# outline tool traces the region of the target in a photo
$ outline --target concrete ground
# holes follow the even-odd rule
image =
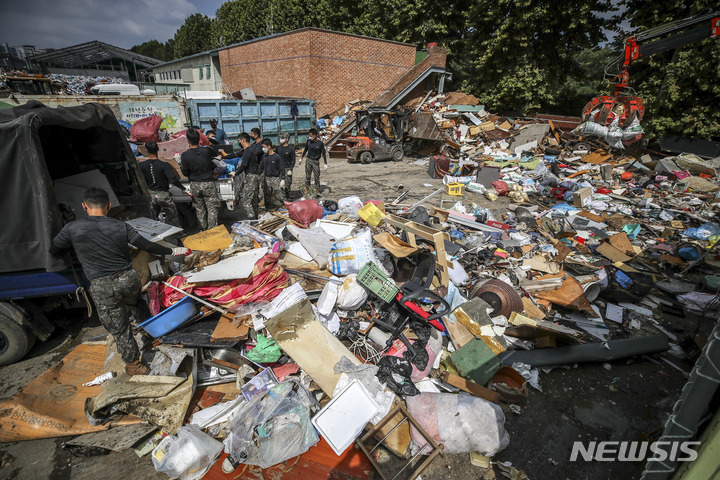
[[[611,362],[607,365],[587,364],[568,369],[555,369],[540,376],[542,392],[530,390],[528,397],[516,413],[505,407],[506,425],[511,440],[509,447],[497,456],[497,460],[508,461],[535,480],[638,478],[644,465],[640,463],[623,463],[569,462],[573,440],[598,441],[613,439],[645,440],[646,436],[663,425],[685,382],[683,374],[665,364],[661,365],[646,359]],[[0,479],[96,480],[100,478],[167,479],[167,475],[156,473],[149,457],[138,458],[133,451],[90,457],[75,457],[62,446],[66,438],[0,444]],[[414,165],[409,158],[404,162],[383,162],[369,165],[349,164],[343,159],[331,159],[329,169],[322,172],[321,180],[328,185],[323,192],[324,197],[335,201],[347,195],[358,195],[364,200],[374,199],[390,201],[401,193],[399,185],[410,191],[405,203],[413,203],[441,187],[442,181],[428,178],[426,166]],[[36,345],[27,358],[17,364],[0,368],[0,400],[8,398],[59,360],[81,341],[103,333],[96,319],[86,319],[79,310],[53,319],[60,327],[50,341]],[[423,480],[438,480],[448,478],[504,479],[496,468],[485,469],[471,465],[468,453],[440,457],[422,475]],[[465,197],[500,213],[507,207],[507,200],[502,198],[492,203],[479,196]],[[242,217],[242,210],[222,213],[221,220],[228,225]],[[304,180],[304,168],[296,168],[295,187]],[[674,359],[688,372],[693,365]],[[439,204],[439,196],[432,203]]]

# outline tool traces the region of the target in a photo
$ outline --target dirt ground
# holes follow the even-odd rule
[[[528,397],[516,414],[504,406],[510,444],[495,460],[511,462],[534,480],[639,478],[643,463],[625,463],[569,462],[573,440],[646,440],[647,435],[662,427],[686,380],[682,372],[648,357],[600,364],[586,364],[568,368],[557,368],[540,376],[542,392],[530,389]],[[100,478],[166,479],[166,475],[156,473],[149,457],[138,458],[132,450],[93,457],[75,457],[62,446],[68,437],[24,442],[0,444],[0,479],[69,479],[96,480]],[[402,192],[399,185],[410,191],[404,202],[413,203],[441,187],[442,181],[428,178],[427,166],[414,164],[409,158],[404,162],[383,162],[369,165],[347,164],[344,159],[331,159],[329,169],[322,172],[321,180],[328,185],[322,194],[332,201],[354,193],[365,200],[373,199],[392,200]],[[104,333],[96,319],[87,319],[80,310],[50,319],[60,326],[50,341],[36,345],[26,359],[14,365],[0,368],[0,400],[8,398],[59,360],[82,341]],[[421,475],[423,480],[437,480],[449,478],[486,479],[503,478],[497,469],[472,466],[468,453],[440,457]],[[497,212],[502,212],[508,204],[503,199],[490,203],[482,197],[466,197]],[[228,225],[243,216],[241,210],[223,213],[221,220]],[[672,361],[689,373],[693,365],[673,358]],[[296,169],[295,187],[304,179],[304,167]],[[430,203],[440,204],[439,196]]]

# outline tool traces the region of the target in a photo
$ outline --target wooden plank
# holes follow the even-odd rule
[[[499,404],[500,397],[498,393],[458,375],[453,374],[449,372],[443,371],[437,377],[444,382],[454,386],[466,392],[494,403]]]

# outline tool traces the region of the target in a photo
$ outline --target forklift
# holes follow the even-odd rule
[[[346,151],[347,163],[357,163],[368,164],[374,161],[390,159],[394,161],[401,161],[405,155],[404,146],[407,140],[405,134],[408,112],[375,107],[355,111],[355,129],[357,135],[347,138]]]

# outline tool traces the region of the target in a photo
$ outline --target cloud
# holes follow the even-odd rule
[[[124,48],[128,48],[148,40],[157,39],[163,42],[172,37],[177,29],[183,24],[186,17],[199,11],[190,0],[49,0],[25,0],[20,2],[0,2],[0,42],[6,42],[10,45],[34,45],[39,48],[60,48],[90,41],[97,40]]]

